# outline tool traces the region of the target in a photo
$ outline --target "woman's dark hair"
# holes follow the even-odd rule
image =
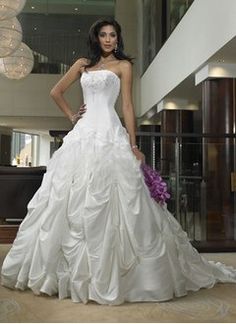
[[[119,60],[127,60],[132,63],[132,58],[125,54],[124,55],[123,49],[124,51],[124,46],[122,37],[121,32],[121,27],[117,21],[112,18],[109,18],[105,19],[100,19],[95,22],[91,27],[89,31],[88,46],[88,57],[87,57],[90,62],[89,64],[84,67],[88,68],[93,66],[97,64],[100,59],[102,52],[99,42],[98,36],[99,34],[100,29],[104,26],[110,25],[113,26],[117,34],[117,50],[113,51],[113,55]]]

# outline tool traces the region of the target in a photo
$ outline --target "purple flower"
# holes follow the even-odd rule
[[[167,185],[163,180],[159,173],[151,168],[151,167],[144,163],[141,164],[141,169],[143,173],[145,182],[150,192],[151,197],[155,199],[158,203],[163,204],[167,201],[166,200],[170,198],[170,194],[167,191]]]

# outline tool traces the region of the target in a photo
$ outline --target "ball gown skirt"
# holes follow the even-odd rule
[[[128,133],[122,125],[114,108],[120,89],[120,78],[110,70],[97,70],[83,73],[80,80],[87,111],[65,138],[63,144],[54,154],[48,164],[41,186],[29,203],[27,216],[21,224],[16,238],[3,263],[1,275],[1,282],[4,286],[23,290],[29,288],[36,294],[45,293],[49,295],[57,295],[61,299],[69,297],[75,302],[86,302],[93,300],[100,304],[118,305],[124,302],[163,301],[186,295],[188,291],[196,291],[203,287],[208,288],[213,287],[218,282],[227,282],[236,283],[236,270],[220,263],[208,262],[192,247],[186,234],[164,205],[160,205],[151,198],[140,168],[140,163],[131,151]]]

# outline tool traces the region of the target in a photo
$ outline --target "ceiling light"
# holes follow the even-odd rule
[[[13,0],[15,1],[9,0],[0,0],[0,20],[3,20],[12,18],[16,16],[20,13],[24,6],[25,6],[26,0]]]
[[[26,44],[22,43],[21,43],[20,47],[11,55],[2,59],[1,62],[1,71],[3,75],[10,79],[21,79],[25,77],[32,71],[34,64],[34,59],[32,51]]]
[[[20,45],[22,40],[22,29],[20,24],[17,18],[11,18],[11,19],[0,21],[0,57],[5,57],[12,54]]]

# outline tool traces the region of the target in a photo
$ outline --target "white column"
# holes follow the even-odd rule
[[[52,141],[52,137],[48,135],[42,135],[42,133],[39,137],[39,142],[40,140],[39,147],[39,154],[38,165],[41,166],[45,166],[48,162],[50,158],[50,142]]]

